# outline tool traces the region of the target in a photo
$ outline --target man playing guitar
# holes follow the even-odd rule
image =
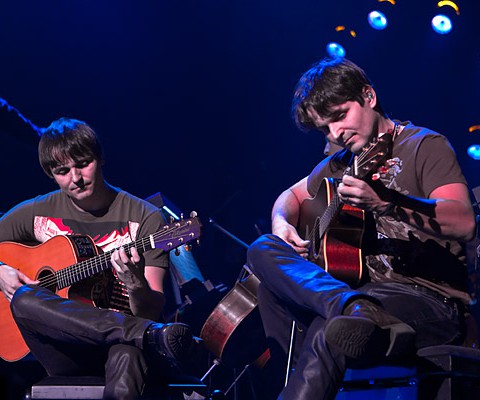
[[[187,357],[193,343],[190,328],[184,324],[160,324],[164,302],[163,282],[168,264],[168,253],[155,246],[155,232],[162,231],[165,222],[159,208],[107,183],[103,176],[102,167],[104,160],[98,137],[89,125],[79,120],[62,118],[52,123],[42,134],[39,143],[39,159],[43,170],[60,186],[58,190],[22,203],[5,214],[0,222],[0,287],[6,299],[0,305],[2,324],[2,357],[9,361],[23,357],[25,341],[29,349],[44,367],[49,375],[104,375],[106,379],[104,399],[135,399],[140,395],[144,387],[148,369],[155,357],[166,361],[169,366]],[[102,258],[97,253],[97,246],[107,254],[108,272],[113,270],[114,282],[122,287],[126,300],[125,314],[111,309],[119,309],[118,304],[101,303],[102,308],[93,307],[91,303],[103,298],[101,286],[96,285],[84,291],[90,299],[66,299],[55,294],[56,284],[68,277],[62,275],[54,280],[50,276],[22,273],[22,248],[12,247],[17,243],[34,244],[43,243],[32,249],[25,247],[23,251],[32,255],[25,268],[39,261],[44,273],[55,270],[55,263],[65,260],[63,245],[74,254],[82,266],[93,267],[88,257]],[[150,251],[144,252],[129,244],[145,236]],[[21,334],[16,334],[16,324],[7,325],[10,314],[10,300],[12,312]],[[4,356],[3,350],[14,356]]]
[[[362,69],[347,59],[326,59],[316,64],[300,78],[294,96],[292,112],[300,129],[315,129],[325,134],[328,141],[344,148],[318,164],[310,175],[283,192],[275,202],[272,213],[272,235],[261,236],[248,250],[248,264],[261,282],[258,295],[260,310],[272,356],[271,366],[285,365],[291,321],[296,321],[304,333],[302,346],[295,346],[295,367],[285,388],[280,387],[286,369],[280,368],[274,382],[279,382],[275,395],[284,400],[311,399],[334,399],[348,365],[367,366],[385,359],[408,355],[423,346],[461,342],[464,331],[463,320],[464,307],[470,300],[466,287],[466,269],[462,241],[473,239],[475,223],[466,183],[453,151],[445,137],[426,128],[390,119],[383,111],[375,90]],[[363,269],[351,280],[335,277],[334,270],[348,271],[350,262]],[[305,205],[320,200],[314,216],[304,216]],[[349,227],[349,222],[365,230],[363,237]],[[354,243],[357,238],[358,250],[352,257],[346,257]],[[385,142],[391,145],[377,151]]]

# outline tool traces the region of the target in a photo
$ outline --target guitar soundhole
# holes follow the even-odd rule
[[[47,268],[41,270],[39,274],[37,279],[40,280],[40,286],[44,287],[50,290],[55,293],[57,291],[57,287],[56,278],[53,272]]]

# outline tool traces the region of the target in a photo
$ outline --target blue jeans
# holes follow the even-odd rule
[[[259,307],[272,358],[270,363],[276,386],[274,396],[281,392],[278,398],[283,400],[334,399],[341,385],[346,368],[346,361],[344,356],[330,349],[324,338],[324,328],[327,320],[341,314],[346,304],[360,298],[365,298],[382,305],[385,310],[413,327],[416,332],[415,344],[417,348],[434,345],[460,342],[463,336],[462,307],[451,301],[445,302],[437,295],[428,289],[412,285],[396,283],[368,283],[354,290],[346,284],[331,277],[325,270],[299,256],[287,243],[273,235],[264,235],[255,241],[248,250],[247,263],[261,282],[258,295]],[[301,342],[296,345],[294,356],[295,371],[291,374],[287,386],[283,388],[286,370],[286,356],[290,342],[290,328],[292,319],[296,321],[303,332]]]

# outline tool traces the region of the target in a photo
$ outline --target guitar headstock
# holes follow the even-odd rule
[[[355,157],[353,165],[353,176],[362,179],[366,179],[377,170],[377,168],[381,166],[391,157],[392,135],[390,134],[384,134],[376,140],[365,146],[361,154]]]
[[[152,236],[156,248],[160,248],[167,252],[180,246],[185,245],[194,240],[199,238],[201,234],[201,228],[202,224],[197,216],[196,212],[192,212],[189,218],[185,219],[175,220],[168,224],[163,226],[161,230]]]

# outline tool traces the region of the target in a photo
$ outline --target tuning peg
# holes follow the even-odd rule
[[[184,219],[184,215],[182,212],[180,215],[180,219],[183,220]]]
[[[176,256],[179,256],[180,255],[180,251],[177,247],[174,252]]]
[[[197,239],[196,242],[196,243],[199,247],[200,243],[200,239]]]
[[[172,223],[173,223],[175,219],[174,218],[173,216],[169,216],[169,222]]]
[[[185,244],[187,245],[184,245],[184,249],[186,252],[190,252],[192,248],[193,247],[189,244]]]
[[[198,215],[196,211],[191,211],[190,213],[190,217],[193,218],[197,217],[197,215]]]

